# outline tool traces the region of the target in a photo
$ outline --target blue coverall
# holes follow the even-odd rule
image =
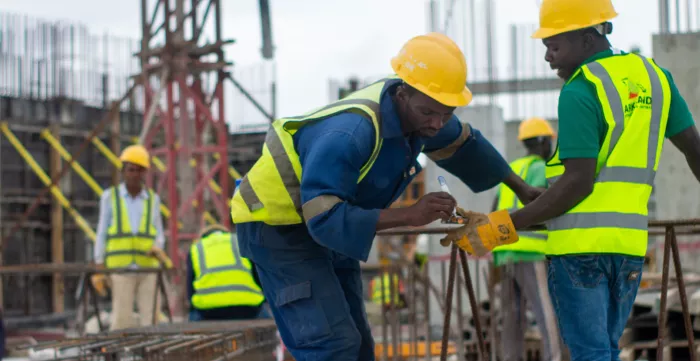
[[[237,224],[240,253],[254,262],[284,343],[296,360],[374,361],[374,343],[365,313],[359,261],[366,261],[372,245],[380,210],[386,208],[398,197],[421,169],[417,159],[422,147],[425,153],[447,147],[459,137],[462,125],[454,115],[436,136],[428,138],[404,135],[391,95],[396,90],[394,86],[387,88],[381,98],[380,109],[382,121],[381,132],[384,142],[376,163],[358,185],[359,170],[369,158],[374,145],[374,130],[371,122],[354,113],[344,113],[304,126],[294,136],[294,142],[303,170],[301,185],[302,204],[319,195],[334,195],[346,201],[302,224],[287,226],[270,226],[260,222]],[[472,136],[449,158],[439,161],[438,165],[459,178],[475,192],[484,191],[501,183],[510,171],[508,164],[478,130],[472,129]]]

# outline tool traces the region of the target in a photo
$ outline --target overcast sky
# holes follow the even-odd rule
[[[328,101],[328,78],[344,79],[350,76],[373,77],[392,72],[388,61],[410,37],[423,33],[428,29],[426,0],[270,0],[274,42],[276,47],[275,60],[278,85],[278,115],[291,115],[301,113]],[[27,14],[48,19],[62,19],[86,23],[94,33],[108,32],[113,34],[138,38],[140,34],[140,0],[0,0],[0,10]],[[223,4],[223,26],[225,37],[235,39],[236,43],[227,48],[227,57],[244,70],[262,61],[260,54],[261,39],[258,3],[254,0],[225,0]],[[614,4],[620,16],[614,22],[613,45],[626,50],[637,43],[645,55],[651,55],[651,34],[657,30],[657,0],[615,0]],[[497,56],[496,63],[501,72],[507,72],[509,60],[510,23],[533,24],[537,22],[537,0],[494,0],[495,5]],[[455,0],[452,22],[447,32],[461,46],[468,46],[468,30],[462,25],[469,16],[465,0]],[[485,39],[479,22],[477,54],[466,53],[467,62],[479,62],[478,68],[485,67]],[[451,0],[441,0],[440,5],[440,26],[444,25],[444,15]],[[541,50],[542,46],[537,40],[523,39],[524,45]],[[477,1],[477,19],[483,19],[483,1]],[[257,121],[246,109],[246,122]],[[471,70],[470,77],[482,70]],[[540,58],[538,66],[546,66]]]

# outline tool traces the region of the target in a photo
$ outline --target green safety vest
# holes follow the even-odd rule
[[[258,306],[265,300],[261,289],[256,283],[252,274],[252,264],[248,259],[240,256],[236,235],[232,233],[216,232],[198,242],[193,243],[190,250],[194,274],[194,279],[193,283],[194,293],[191,299],[191,304],[197,309],[208,309],[235,306]]]
[[[141,221],[137,233],[133,233],[125,203],[117,187],[111,187],[105,191],[112,192],[112,221],[107,232],[106,244],[105,265],[108,268],[120,268],[127,267],[133,264],[146,268],[153,267],[158,267],[158,262],[156,258],[147,255],[154,244],[157,232],[155,226],[152,222],[152,216],[153,200],[155,196],[152,190],[148,189],[148,198],[144,205]]]
[[[383,276],[375,276],[372,281],[372,302],[381,305],[392,305],[391,290],[392,283],[390,283],[389,273],[384,273]],[[394,299],[393,305],[401,306],[401,301],[399,296],[400,292],[400,287],[398,275],[394,274],[393,277],[394,282],[393,283],[394,289],[393,293]],[[382,280],[383,278],[384,298],[382,302]]]
[[[597,159],[596,176],[593,192],[581,202],[566,213],[549,221],[547,225],[549,232],[547,252],[553,255],[576,254],[599,254],[610,253],[640,256],[646,255],[648,239],[648,203],[662,150],[667,123],[671,97],[669,82],[661,69],[650,59],[634,54],[611,56],[588,64],[580,68],[572,77],[582,76],[595,87],[608,129]],[[545,173],[550,184],[565,172],[559,157],[559,146],[554,155],[548,162]]]
[[[493,252],[516,251],[536,253],[540,253],[545,254],[547,242],[547,231],[522,231],[518,233],[519,237],[518,241],[512,244],[501,246],[494,248]],[[512,190],[504,184],[501,184],[499,191],[499,201],[497,207],[498,210],[506,209],[512,212],[523,207],[523,205]],[[529,169],[533,162],[541,158],[537,156],[531,155],[514,161],[510,163],[511,169],[523,179],[527,177]]]
[[[402,81],[395,76],[383,79],[349,95],[345,98],[310,112],[302,116],[279,119],[274,121],[266,137],[261,157],[243,178],[231,200],[231,212],[232,220],[235,224],[257,221],[272,225],[283,225],[298,224],[328,210],[341,201],[337,196],[322,195],[306,202],[302,207],[301,201],[300,187],[302,168],[293,143],[293,135],[302,127],[310,122],[327,118],[345,112],[356,112],[372,122],[375,129],[375,143],[373,151],[369,159],[360,170],[358,183],[366,176],[379,154],[382,144],[380,110],[380,99],[384,89]]]

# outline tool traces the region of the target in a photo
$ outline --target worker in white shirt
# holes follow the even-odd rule
[[[162,252],[165,242],[162,220],[159,212],[160,198],[154,191],[145,186],[145,177],[150,166],[150,157],[147,150],[142,145],[133,145],[126,148],[121,154],[123,182],[104,191],[101,197],[98,228],[94,251],[94,261],[99,266],[108,268],[150,268],[159,266],[156,255]],[[132,327],[134,322],[133,312],[134,300],[136,300],[141,326],[150,324],[157,309],[154,309],[154,298],[157,277],[156,273],[134,273],[118,274],[110,274],[112,305],[112,317],[110,330]],[[98,293],[103,293],[106,286],[107,277],[103,274],[94,274],[91,279]]]

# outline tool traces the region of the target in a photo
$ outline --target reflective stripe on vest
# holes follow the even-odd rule
[[[608,128],[606,136],[597,159],[596,176],[593,192],[576,206],[563,215],[553,219],[547,223],[549,234],[547,250],[549,254],[616,253],[643,257],[646,253],[648,238],[648,203],[662,149],[670,104],[670,86],[663,72],[652,60],[633,54],[626,54],[602,59],[582,67],[572,78],[582,76],[595,86]],[[547,166],[547,178],[551,185],[565,170],[559,158],[559,146],[554,154]]]
[[[381,122],[379,104],[383,90],[402,81],[396,77],[390,77],[374,83],[338,101],[312,111],[302,116],[285,118],[274,121],[266,136],[261,157],[243,178],[231,201],[231,215],[234,223],[242,223],[260,221],[272,225],[280,225],[299,224],[331,208],[341,201],[338,197],[326,195],[317,197],[302,205],[300,193],[301,167],[298,156],[294,147],[293,136],[299,129],[312,121],[328,118],[344,112],[353,112],[361,115],[373,124],[375,131],[375,146],[369,159],[359,172],[358,184],[371,168],[379,154],[383,140],[381,136]]]
[[[375,276],[372,281],[372,302],[381,305],[392,305],[391,298],[391,288],[392,284],[390,282],[389,273],[384,273],[382,277],[378,276]],[[394,300],[393,305],[399,306],[401,305],[400,294],[400,283],[398,275],[394,274],[392,278],[394,280],[393,284],[394,288],[393,298]],[[382,303],[382,284],[383,282],[384,294],[384,300]]]
[[[494,248],[493,252],[514,251],[536,253],[545,253],[546,247],[547,233],[544,231],[523,231],[518,233],[519,237],[518,241],[512,244],[501,246]],[[499,198],[497,208],[499,210],[506,209],[512,212],[523,207],[523,205],[512,190],[504,184],[501,184],[499,191]],[[510,163],[511,169],[523,179],[527,177],[531,164],[541,158],[537,156],[531,155],[514,161]]]
[[[133,264],[146,268],[151,267],[158,267],[158,261],[153,257],[147,255],[154,244],[157,232],[152,222],[152,217],[153,199],[155,196],[152,190],[148,189],[148,198],[144,203],[144,207],[140,224],[136,234],[132,232],[132,227],[124,201],[117,187],[112,187],[106,191],[112,191],[112,221],[107,233],[105,259],[105,266],[108,268],[118,268],[127,267]]]
[[[195,291],[191,300],[193,306],[198,309],[208,309],[235,306],[258,306],[265,300],[260,288],[255,282],[251,271],[253,266],[248,259],[240,256],[236,235],[231,233],[216,232],[191,246],[191,254],[195,279],[193,285]]]

